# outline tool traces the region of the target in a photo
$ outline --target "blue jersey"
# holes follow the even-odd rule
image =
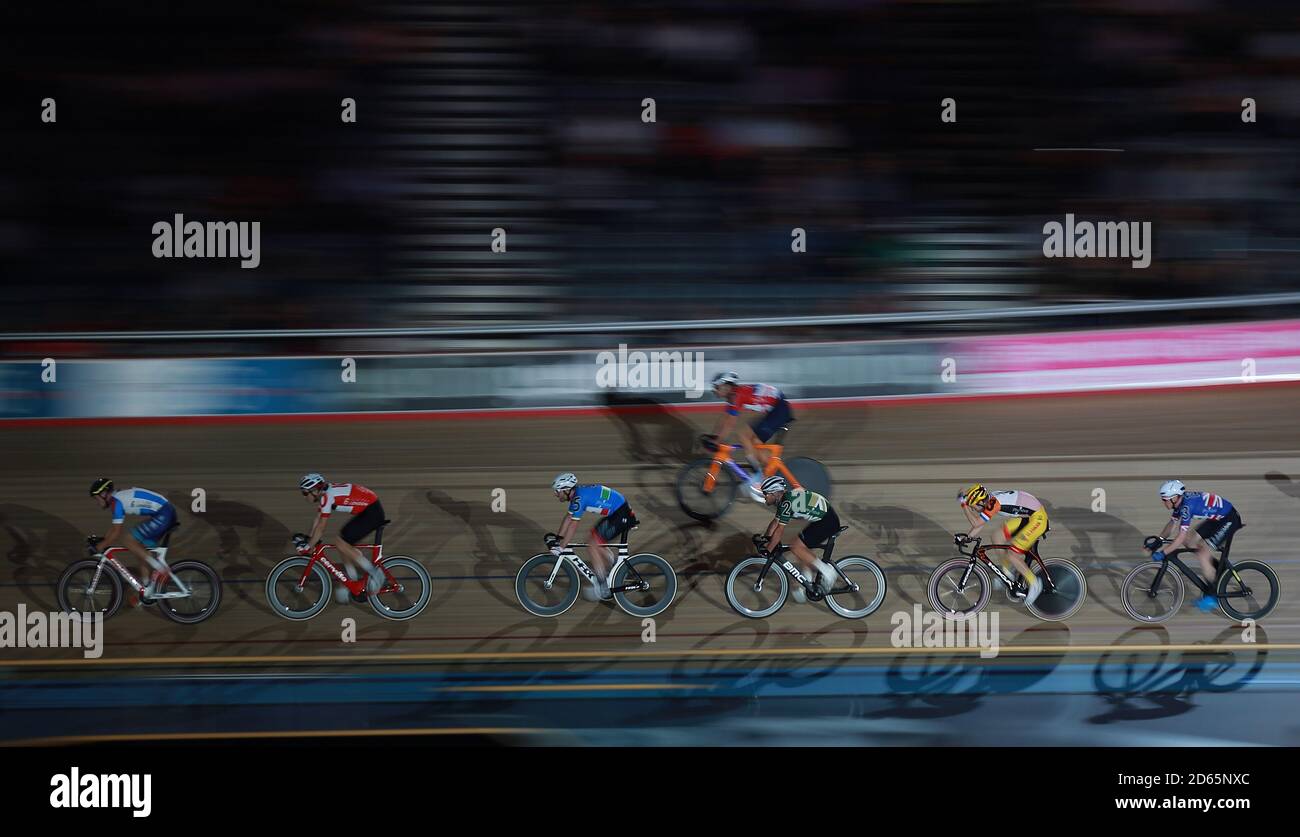
[[[123,524],[126,514],[148,517],[152,517],[164,508],[170,505],[168,500],[160,494],[136,487],[114,492],[111,510],[113,524]]]
[[[1232,513],[1233,505],[1223,497],[1209,492],[1187,492],[1183,496],[1182,502],[1172,515],[1172,519],[1178,520],[1181,529],[1188,529],[1193,519],[1202,518],[1210,520],[1222,519]]]
[[[625,502],[624,497],[618,492],[606,486],[598,484],[578,486],[568,510],[574,520],[580,520],[585,512],[597,512],[600,516],[605,516],[622,506]]]

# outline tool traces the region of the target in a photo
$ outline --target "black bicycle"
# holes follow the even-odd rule
[[[845,618],[863,618],[878,609],[885,598],[887,585],[884,573],[875,562],[863,556],[853,555],[835,561],[831,560],[836,539],[847,530],[845,525],[822,544],[823,560],[835,568],[839,579],[833,589],[824,592],[818,580],[804,576],[789,559],[782,560],[780,556],[789,547],[780,543],[770,552],[766,551],[767,539],[760,534],[752,537],[759,554],[746,557],[731,571],[726,584],[726,594],[729,602],[738,613],[751,618],[764,618],[777,612],[788,598],[790,586],[787,576],[802,587],[809,601],[825,600],[832,611]]]
[[[989,550],[1010,552],[1011,548],[1008,544],[981,545],[981,539],[959,534],[953,537],[961,558],[954,558],[942,564],[933,571],[927,587],[929,600],[934,610],[954,619],[964,619],[979,613],[987,604],[992,592],[988,571],[994,572],[1012,602],[1024,602],[1028,593],[1028,583],[1016,573],[1008,574],[988,554]],[[1037,543],[1023,558],[1045,585],[1035,603],[1026,604],[1026,609],[1037,618],[1047,621],[1062,621],[1076,613],[1084,604],[1087,594],[1086,579],[1080,567],[1066,559],[1041,557]]]
[[[1235,530],[1221,547],[1216,584],[1210,585],[1177,557],[1196,550],[1185,546],[1166,555],[1163,561],[1154,561],[1138,566],[1125,577],[1122,587],[1123,605],[1129,616],[1137,621],[1152,624],[1166,621],[1178,611],[1184,601],[1185,585],[1181,576],[1186,576],[1203,594],[1215,596],[1221,609],[1235,621],[1258,620],[1269,614],[1277,606],[1280,590],[1279,581],[1273,569],[1263,562],[1252,560],[1232,564],[1228,557]],[[1172,541],[1151,535],[1143,542],[1147,551],[1154,551]],[[1181,572],[1170,572],[1171,565]]]

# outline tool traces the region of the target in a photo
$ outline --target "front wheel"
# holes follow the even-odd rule
[[[1033,604],[1027,606],[1027,610],[1039,619],[1046,621],[1063,621],[1076,613],[1083,605],[1086,599],[1087,589],[1086,579],[1080,568],[1072,562],[1065,559],[1053,558],[1043,560],[1040,572],[1046,571],[1051,581],[1050,587],[1044,579],[1044,589]]]
[[[278,616],[297,621],[307,620],[319,614],[327,606],[332,590],[332,581],[321,565],[308,558],[299,556],[291,556],[278,564],[269,574],[266,584],[266,595],[271,608]]]
[[[1263,562],[1248,560],[1234,565],[1229,573],[1221,573],[1216,588],[1220,606],[1229,617],[1238,622],[1262,619],[1275,608],[1279,600],[1280,586],[1275,572]]]
[[[679,473],[676,484],[676,492],[679,505],[685,513],[697,520],[704,521],[715,519],[723,515],[734,502],[739,486],[738,480],[728,467],[719,462],[715,476],[709,476],[715,461],[711,459],[698,459],[684,466]]]
[[[887,590],[886,578],[880,567],[873,561],[863,556],[852,555],[835,562],[835,566],[842,577],[826,597],[826,602],[832,611],[845,618],[863,618],[877,610],[884,601]]]
[[[542,617],[556,617],[567,611],[578,599],[580,592],[580,581],[578,572],[570,562],[548,552],[536,555],[525,562],[517,574],[515,587],[517,596],[522,606],[532,614]]]
[[[610,585],[612,589],[627,588],[614,593],[614,598],[619,607],[631,615],[644,618],[656,616],[668,608],[674,599],[677,588],[677,580],[674,570],[668,562],[658,555],[644,553],[632,556],[622,563],[614,574]]]
[[[386,584],[380,591],[369,596],[370,605],[379,615],[391,620],[400,621],[415,617],[425,609],[431,598],[431,583],[429,574],[421,564],[408,556],[391,556],[383,559],[381,565],[386,576]]]
[[[163,615],[175,622],[186,624],[194,624],[204,621],[216,613],[222,597],[221,581],[215,570],[205,563],[194,561],[181,561],[170,565],[171,580],[159,592],[179,591],[178,582],[190,591],[187,597],[158,599],[158,604]]]
[[[56,585],[56,594],[59,606],[64,612],[79,615],[82,620],[92,620],[96,613],[102,614],[102,618],[107,619],[116,613],[122,603],[123,593],[122,583],[112,565],[108,563],[95,560],[82,560],[73,563],[65,570]]]
[[[989,578],[984,568],[964,558],[956,558],[943,563],[932,572],[928,585],[928,596],[931,606],[935,611],[955,619],[963,619],[976,614],[986,606],[991,594]]]
[[[734,567],[726,580],[726,595],[729,602],[738,613],[749,618],[765,618],[777,612],[786,601],[789,591],[789,585],[784,571],[775,561],[766,557],[754,555],[743,560]]]
[[[1185,593],[1185,586],[1182,578],[1176,568],[1160,562],[1150,562],[1138,566],[1127,575],[1121,584],[1121,597],[1126,613],[1136,621],[1148,624],[1162,623],[1172,617],[1182,605]],[[1155,587],[1155,580],[1163,568],[1165,572],[1159,586]]]

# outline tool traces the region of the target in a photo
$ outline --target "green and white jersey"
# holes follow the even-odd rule
[[[802,488],[791,488],[783,495],[777,506],[776,519],[780,524],[787,524],[794,518],[812,521],[819,521],[826,515],[829,509],[829,502],[821,495]]]

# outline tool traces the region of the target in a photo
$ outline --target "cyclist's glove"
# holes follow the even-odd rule
[[[550,547],[550,553],[556,557],[560,557],[563,553],[563,549],[558,544]]]
[[[1161,551],[1157,550],[1152,553],[1151,557],[1153,561],[1161,562],[1165,560],[1165,554]]]
[[[548,532],[543,536],[544,544],[549,548],[555,546],[559,541],[559,537],[557,534]]]

